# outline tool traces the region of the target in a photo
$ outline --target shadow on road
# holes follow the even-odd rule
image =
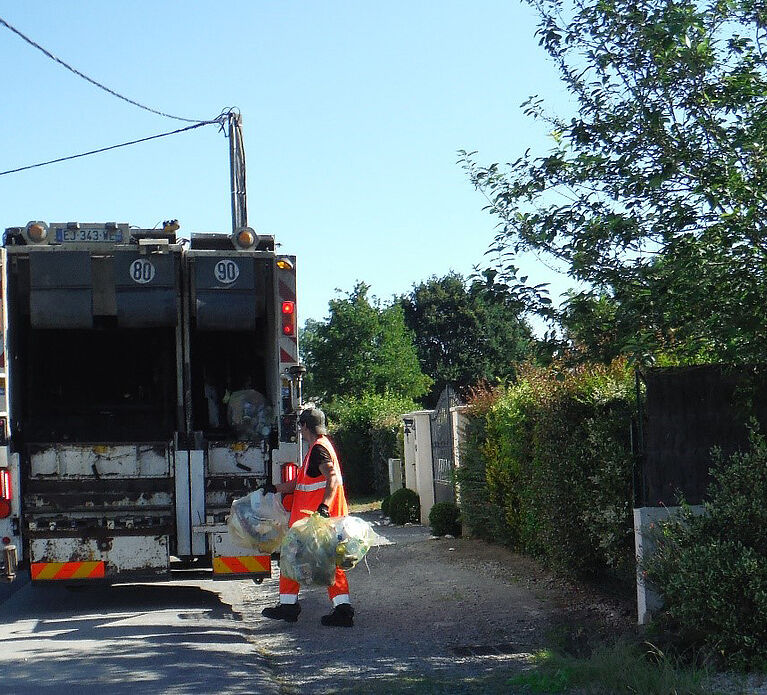
[[[149,585],[124,585],[71,592],[62,586],[29,586],[17,594],[11,622],[7,620],[8,609],[0,610],[0,636],[3,646],[0,662],[6,692],[19,694],[75,691],[82,692],[89,688],[108,693],[232,693],[277,692],[269,683],[264,663],[253,649],[239,616],[212,591],[193,585],[153,584]]]

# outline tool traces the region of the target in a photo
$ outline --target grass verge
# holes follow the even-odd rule
[[[710,673],[705,669],[686,666],[669,657],[649,643],[641,644],[618,642],[612,645],[603,645],[596,648],[588,658],[577,658],[546,650],[537,653],[533,660],[534,668],[527,672],[513,676],[507,680],[508,685],[528,693],[562,694],[574,691],[591,694],[632,695],[640,693],[644,695],[712,695],[713,691],[706,686]]]
[[[578,658],[550,650],[539,651],[533,658],[529,667],[502,667],[480,675],[456,671],[448,673],[401,673],[383,677],[366,679],[364,683],[341,683],[327,692],[342,695],[509,695],[514,694],[577,695],[718,695],[706,685],[711,674],[705,669],[684,666],[649,643],[643,645],[627,642],[621,642],[608,646],[598,646],[588,658]]]
[[[375,510],[381,508],[382,497],[364,496],[348,500],[349,509],[351,514],[357,514],[363,512]]]

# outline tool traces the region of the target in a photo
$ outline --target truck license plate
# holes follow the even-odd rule
[[[116,229],[76,229],[56,228],[56,242],[61,243],[123,243],[123,234],[122,230]]]

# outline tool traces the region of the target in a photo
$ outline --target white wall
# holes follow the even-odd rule
[[[421,510],[421,524],[428,524],[428,515],[434,503],[434,490],[432,464],[432,456],[430,416],[433,411],[422,410],[404,414],[402,418],[406,425],[404,439],[405,473],[405,486],[413,490],[419,495]],[[408,425],[412,420],[412,425]]]

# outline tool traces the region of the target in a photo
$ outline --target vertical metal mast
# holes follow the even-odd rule
[[[247,226],[246,172],[244,147],[242,135],[242,122],[241,115],[233,110],[227,113],[230,144],[230,174],[232,209],[232,232]]]

